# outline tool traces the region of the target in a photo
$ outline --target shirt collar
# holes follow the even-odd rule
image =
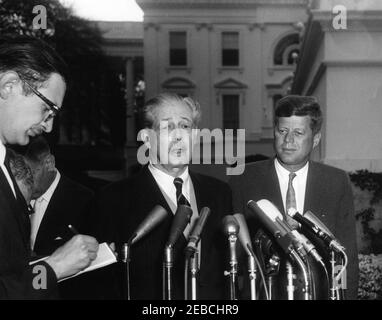
[[[281,165],[279,161],[276,156],[274,161],[275,165],[276,172],[282,176],[283,177],[287,177],[289,178],[290,171],[285,168]],[[296,176],[296,177],[305,175],[307,173],[309,166],[309,160],[305,165],[305,166],[295,172]]]
[[[56,188],[61,177],[60,173],[57,169],[56,171],[56,176],[52,183],[43,195],[36,199],[36,201],[40,201],[44,200],[48,202],[49,202]]]
[[[174,177],[157,168],[153,166],[151,162],[150,161],[149,168],[149,169],[159,184],[160,185],[173,185]],[[189,173],[188,166],[187,166],[184,172],[179,176],[183,181],[183,185],[184,185],[188,184],[189,180]]]
[[[4,164],[6,153],[6,149],[2,142],[1,141],[0,139],[0,164]]]

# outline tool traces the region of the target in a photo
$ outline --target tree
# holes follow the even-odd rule
[[[53,140],[66,143],[85,144],[97,144],[102,141],[111,145],[110,130],[109,115],[116,111],[112,108],[118,108],[103,101],[101,96],[103,77],[111,74],[111,70],[108,66],[108,61],[102,51],[101,45],[102,41],[102,35],[96,24],[75,16],[70,8],[66,8],[57,0],[0,0],[0,31],[1,35],[14,34],[35,36],[44,40],[57,50],[67,63],[69,68],[70,79],[62,113],[59,118],[53,133]],[[41,29],[41,24],[36,26],[36,20],[40,12],[35,10],[37,5],[46,10],[46,27]],[[100,128],[109,128],[104,131]]]

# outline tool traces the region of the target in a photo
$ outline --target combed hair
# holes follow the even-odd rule
[[[45,157],[47,155],[51,153],[51,150],[49,145],[46,139],[42,136],[39,136],[30,141],[26,151],[25,156],[26,159],[35,163],[41,162]]]
[[[278,118],[282,117],[301,116],[309,116],[311,120],[310,126],[312,130],[313,134],[318,133],[321,129],[323,118],[320,106],[315,96],[310,96],[288,95],[279,100],[276,104],[274,116],[274,125],[277,126],[278,124]]]
[[[30,168],[27,164],[24,157],[21,155],[14,152],[13,152],[11,153],[10,154],[10,166],[12,173],[15,178],[16,181],[21,181],[26,185],[30,187],[33,187],[33,177],[32,172]]]
[[[192,120],[194,128],[198,127],[201,117],[201,109],[199,103],[195,101],[189,97],[182,97],[174,93],[161,93],[155,97],[150,99],[145,103],[144,108],[144,128],[154,128],[156,118],[155,113],[158,108],[168,105],[174,105],[179,103],[184,104],[189,107],[192,112]]]
[[[48,80],[52,73],[56,73],[62,76],[65,82],[67,82],[68,78],[67,66],[61,57],[48,44],[41,40],[33,37],[23,36],[2,36],[0,39],[0,73],[8,71],[13,71],[17,73],[21,79],[26,81],[37,88],[42,86],[43,83]],[[32,91],[24,84],[24,91],[27,95]]]

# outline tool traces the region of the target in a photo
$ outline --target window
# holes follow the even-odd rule
[[[237,95],[224,95],[222,96],[223,106],[223,129],[238,129],[239,127],[239,95],[235,94]]]
[[[170,66],[186,66],[187,64],[187,44],[186,46],[187,38],[187,33],[182,31],[180,32],[170,32],[170,52],[169,58],[170,62]]]
[[[222,35],[222,66],[239,66],[239,33],[237,32],[223,32]]]
[[[292,34],[287,36],[280,40],[275,48],[273,59],[274,65],[293,65],[296,61],[296,57],[298,56],[299,50],[299,35],[297,34]]]

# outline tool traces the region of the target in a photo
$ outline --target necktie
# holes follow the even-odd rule
[[[288,214],[288,210],[291,208],[293,208],[297,210],[296,200],[295,191],[292,184],[293,180],[296,176],[297,175],[293,172],[292,171],[289,175],[289,179],[287,192],[286,197],[286,214]]]
[[[177,206],[182,205],[192,206],[190,204],[183,194],[182,191],[183,180],[180,178],[176,178],[174,179],[174,183],[176,190],[176,192]]]

